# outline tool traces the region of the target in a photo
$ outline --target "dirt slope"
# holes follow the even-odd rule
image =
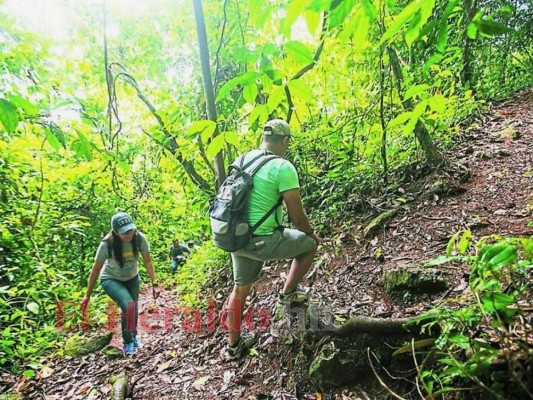
[[[374,236],[365,239],[361,236],[368,219],[354,219],[352,232],[338,232],[326,241],[307,282],[313,289],[313,299],[329,308],[340,318],[361,315],[380,317],[417,315],[445,297],[459,295],[465,288],[464,271],[453,268],[445,271],[454,284],[447,292],[438,295],[396,299],[388,296],[379,283],[383,271],[395,265],[423,261],[443,253],[450,237],[459,230],[470,228],[475,238],[494,233],[503,235],[528,236],[533,234],[533,228],[527,226],[533,215],[526,202],[533,192],[533,92],[528,90],[505,102],[497,105],[466,132],[449,157],[455,161],[467,165],[473,176],[468,183],[458,183],[453,190],[428,196],[424,194],[435,183],[436,177],[406,184],[380,204],[382,208],[398,207],[398,215]],[[133,384],[133,399],[259,399],[384,398],[385,394],[375,380],[370,387],[356,386],[322,393],[304,380],[309,361],[297,357],[301,345],[296,331],[290,340],[276,332],[269,320],[253,355],[234,363],[221,362],[220,356],[226,337],[222,329],[211,324],[209,318],[216,317],[213,310],[199,310],[194,319],[172,309],[177,294],[168,289],[154,305],[146,294],[143,298],[141,336],[145,344],[142,352],[130,359],[107,361],[102,354],[94,354],[78,359],[49,360],[44,378],[27,380],[3,376],[1,380],[13,383],[12,391],[31,399],[94,399],[109,398],[111,384],[107,382],[109,376],[124,370]],[[271,318],[276,291],[281,287],[287,265],[270,265],[251,299],[253,306],[261,309]],[[217,309],[221,308],[229,289],[227,285],[211,294]],[[222,276],[221,281],[229,281],[229,276]]]

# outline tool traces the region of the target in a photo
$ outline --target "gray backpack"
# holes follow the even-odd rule
[[[247,219],[247,205],[253,185],[253,176],[266,162],[281,157],[264,152],[245,164],[246,153],[241,157],[239,163],[230,165],[228,176],[220,187],[216,196],[210,203],[209,213],[213,238],[216,246],[226,251],[231,252],[241,249],[248,244],[253,233],[282,203],[282,196],[278,201],[256,224],[250,226]]]

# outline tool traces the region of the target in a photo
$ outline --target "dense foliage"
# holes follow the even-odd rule
[[[222,155],[226,166],[237,153],[257,145],[259,129],[271,116],[289,120],[297,138],[289,156],[301,173],[307,204],[326,230],[327,220],[351,212],[360,206],[355,193],[386,190],[400,181],[396,172],[410,166],[436,168],[446,163],[440,151],[452,143],[461,123],[478,112],[489,100],[502,98],[532,83],[532,9],[527,1],[417,0],[410,2],[391,0],[295,0],[203,1],[217,119],[209,121],[202,85],[192,5],[187,1],[162,0],[143,2],[108,1],[105,7],[75,1],[57,0],[54,10],[39,2],[0,2],[0,367],[15,372],[34,373],[28,366],[56,347],[56,302],[70,302],[70,322],[77,323],[76,303],[82,296],[94,252],[102,234],[109,230],[109,217],[117,210],[129,211],[149,239],[159,275],[168,273],[166,257],[173,236],[203,244],[200,252],[177,279],[188,302],[195,302],[198,289],[227,259],[210,245],[206,208],[218,177],[214,157]],[[48,25],[35,23],[46,10]]]

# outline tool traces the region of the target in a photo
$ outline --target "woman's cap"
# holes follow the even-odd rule
[[[136,225],[134,224],[132,219],[129,214],[122,212],[114,215],[111,219],[111,226],[114,231],[119,234],[123,234],[132,229],[136,229]]]

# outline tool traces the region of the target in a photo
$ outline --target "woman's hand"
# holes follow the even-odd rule
[[[160,289],[158,285],[156,284],[152,284],[152,289],[153,299],[155,300],[159,297],[160,293]]]
[[[80,300],[81,310],[83,315],[85,313],[89,302],[89,298],[86,296]]]

